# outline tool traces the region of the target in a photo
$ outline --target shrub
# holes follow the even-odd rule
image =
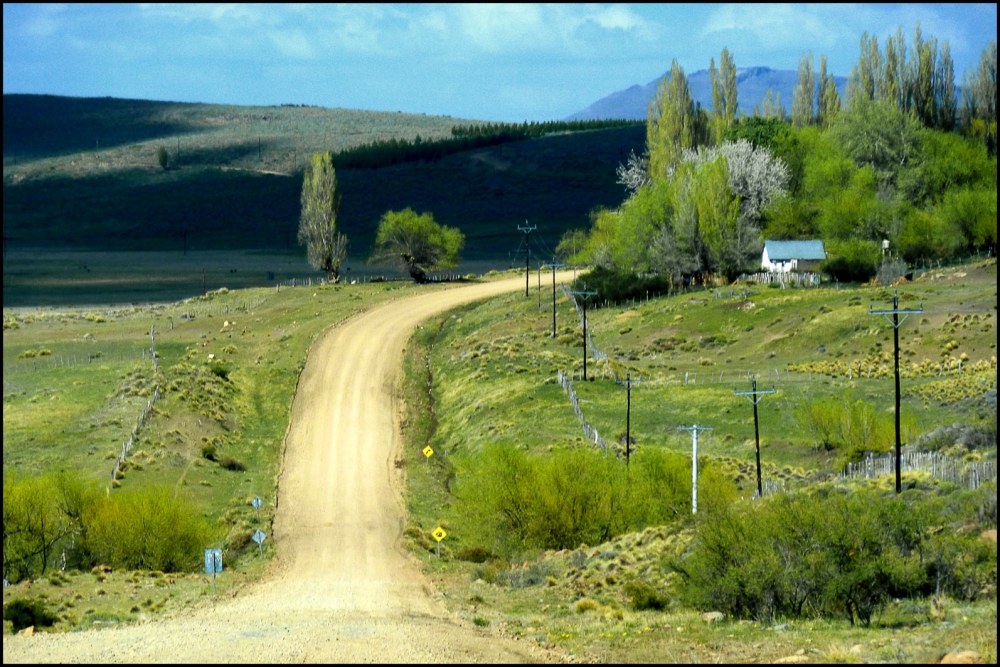
[[[633,273],[622,272],[598,266],[587,273],[579,276],[573,284],[573,290],[583,290],[585,282],[587,291],[598,291],[597,299],[615,302],[644,298],[647,292],[651,295],[667,294],[670,290],[670,283],[668,278],[664,276],[655,276],[641,277]]]
[[[752,505],[733,506],[710,515],[698,528],[698,543],[686,561],[672,560],[669,564],[682,575],[682,598],[694,607],[718,609],[737,617],[751,617],[766,622],[778,616],[796,617],[808,613],[835,615],[866,625],[890,599],[925,595],[937,589],[968,600],[996,585],[996,549],[979,547],[977,535],[972,534],[963,542],[955,533],[954,524],[965,524],[991,488],[975,492],[955,493],[943,499],[912,493],[897,497],[872,491],[857,491],[849,495],[778,496]]]
[[[486,627],[490,625],[490,621],[489,620],[479,616],[474,616],[473,621],[474,625],[481,627]]]
[[[660,595],[653,587],[646,583],[638,580],[627,581],[624,587],[624,592],[629,599],[634,610],[638,611],[651,609],[656,610],[663,610],[667,604],[667,599]]]
[[[230,456],[226,456],[219,460],[219,465],[225,469],[236,472],[241,472],[246,470],[246,465],[242,462]]]
[[[202,457],[208,460],[213,462],[217,460],[217,449],[215,445],[211,443],[206,443],[201,446],[200,450]]]
[[[116,569],[178,571],[194,569],[200,564],[203,548],[210,540],[208,527],[197,508],[174,496],[172,490],[166,487],[152,487],[133,491],[117,492],[113,495],[93,502],[84,513],[83,520],[86,547],[97,562],[107,563]]]
[[[471,547],[464,547],[457,552],[456,559],[480,564],[486,562],[492,555],[489,550],[481,546],[476,545]]]
[[[40,600],[20,598],[12,601],[3,607],[3,619],[12,623],[13,628],[15,632],[32,626],[39,627],[48,627],[53,625],[58,621],[58,617],[47,610],[44,602]]]
[[[599,603],[589,598],[584,598],[577,601],[574,606],[574,611],[581,614],[586,612],[595,610],[600,607]]]
[[[830,257],[821,264],[821,271],[828,274],[842,282],[865,282],[875,275],[880,258],[880,250],[877,243],[853,239],[835,244],[831,242]]]

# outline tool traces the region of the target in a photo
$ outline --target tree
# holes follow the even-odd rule
[[[432,214],[428,212],[418,215],[409,207],[401,211],[388,211],[381,218],[378,229],[373,253],[369,260],[370,264],[386,262],[396,263],[409,272],[410,276],[418,283],[426,281],[426,272],[454,268],[460,261],[459,254],[464,246],[465,237],[459,230],[440,225],[434,221]]]
[[[164,146],[160,146],[157,150],[157,162],[161,169],[165,171],[168,166],[168,161],[169,157],[166,149]]]
[[[997,93],[997,59],[996,42],[992,40],[982,52],[977,69],[970,76],[967,72],[963,77],[962,104],[962,125],[965,132],[976,137],[985,143],[991,156],[996,154],[997,125],[996,107]]]
[[[315,269],[326,271],[329,282],[337,282],[339,278],[339,268],[346,257],[347,239],[337,228],[341,199],[331,153],[327,151],[323,153],[315,152],[306,168],[301,195],[301,210],[298,237],[300,245],[306,245],[308,261]]]
[[[832,129],[833,135],[848,156],[858,165],[870,165],[884,182],[895,184],[896,175],[918,156],[920,147],[919,138],[920,123],[911,115],[903,112],[895,104],[885,101],[859,101],[853,104],[850,111],[840,114],[837,122]]]
[[[798,71],[798,83],[793,92],[792,119],[793,125],[797,128],[813,123],[814,111],[815,83],[813,71],[813,62],[811,53],[801,55]]]
[[[695,145],[696,129],[696,114],[688,82],[683,70],[675,59],[672,63],[670,71],[658,85],[656,94],[649,104],[647,115],[647,150],[649,157],[649,174],[652,179],[667,177],[680,159],[682,151]]]
[[[937,127],[943,131],[950,132],[955,129],[957,115],[956,110],[957,102],[954,81],[954,65],[950,53],[950,45],[946,40],[943,44],[940,58],[937,64],[937,70],[935,74],[935,93],[937,112]]]
[[[649,160],[645,157],[641,158],[635,155],[634,151],[631,151],[626,164],[619,164],[616,170],[617,182],[627,188],[630,198],[638,192],[640,188],[650,183],[649,172]]]
[[[780,100],[780,91],[776,96],[773,88],[769,87],[766,92],[761,104],[761,115],[765,118],[775,118],[781,120],[785,119],[785,113]]]
[[[577,263],[580,261],[578,255],[587,246],[589,234],[586,229],[570,229],[565,232],[555,249],[556,257],[564,262],[571,263]]]

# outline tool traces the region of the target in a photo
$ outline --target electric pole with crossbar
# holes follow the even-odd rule
[[[924,312],[922,306],[917,309],[899,309],[898,304],[898,289],[893,295],[893,308],[889,310],[875,310],[870,303],[869,315],[882,315],[893,326],[894,332],[895,397],[895,491],[897,495],[901,492],[901,448],[900,425],[900,387],[898,328],[909,314],[919,314]],[[903,320],[899,320],[899,315],[903,315]],[[888,319],[891,314],[893,319]]]
[[[627,402],[626,435],[626,465],[629,466],[631,445],[630,428],[631,387],[641,384],[641,378],[637,380],[632,380],[629,369],[625,380],[614,379],[616,383],[625,385],[627,389]]]
[[[698,432],[714,430],[709,427],[694,425],[689,427],[685,426],[678,427],[678,430],[685,430],[691,432],[693,437],[692,474],[692,513],[697,514],[697,462]]]
[[[545,268],[551,268],[552,270],[553,319],[553,326],[552,337],[556,338],[557,333],[556,326],[556,269],[566,266],[564,263],[559,263],[553,262],[542,266]]]
[[[756,377],[752,377],[752,391],[748,392],[739,392],[734,390],[734,395],[740,396],[741,395],[749,397],[753,405],[754,424],[755,430],[756,456],[757,486],[758,499],[763,497],[761,468],[757,405],[763,397],[763,395],[776,393],[774,387],[770,390],[762,390],[758,391]]]
[[[518,230],[525,234],[526,248],[526,285],[525,296],[529,297],[530,258],[530,233],[535,230],[538,226],[528,226],[528,222],[526,219],[525,226],[518,226]]]
[[[582,297],[583,307],[582,305],[583,321],[583,380],[586,381],[587,355],[587,326],[586,307],[587,299],[591,296],[598,294],[596,291],[586,291],[586,283],[584,283],[584,290],[580,291],[572,291],[571,293]]]

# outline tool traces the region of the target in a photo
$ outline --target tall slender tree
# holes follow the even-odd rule
[[[684,149],[692,147],[695,143],[696,127],[695,107],[691,96],[688,80],[678,62],[674,58],[670,71],[658,85],[656,94],[649,104],[647,115],[647,149],[649,156],[649,172],[652,179],[665,178],[673,169],[679,160]]]
[[[331,152],[315,153],[306,167],[300,201],[301,209],[298,237],[299,243],[306,246],[308,262],[316,269],[326,271],[329,282],[337,282],[339,278],[339,268],[346,257],[347,237],[339,231],[337,225],[341,200]]]
[[[725,129],[728,130],[736,124],[736,120],[738,113],[738,96],[736,80],[736,68],[734,60],[728,49],[724,47],[722,51],[719,74],[722,81],[724,96],[724,108]]]
[[[950,53],[950,46],[948,41],[944,41],[934,78],[935,84],[935,96],[937,111],[937,127],[945,131],[951,131],[955,129],[956,119],[956,93],[954,81],[954,65]]]
[[[799,128],[812,123],[814,119],[814,112],[815,80],[813,72],[813,59],[811,53],[801,55],[798,71],[798,84],[793,92],[792,115],[792,122],[795,127]]]

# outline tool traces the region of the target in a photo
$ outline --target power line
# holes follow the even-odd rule
[[[626,379],[622,380],[615,379],[615,383],[625,385],[627,390],[627,407],[626,430],[626,465],[629,467],[631,446],[630,427],[631,390],[633,386],[641,384],[641,377],[637,380],[632,380],[630,370],[627,370]]]
[[[552,270],[553,309],[553,324],[552,337],[556,338],[557,333],[556,322],[556,269],[566,266],[564,265],[566,264],[553,261],[553,262],[542,266],[542,268],[551,268]]]
[[[583,305],[582,310],[583,318],[583,380],[586,381],[587,343],[587,328],[586,307],[587,299],[591,296],[598,294],[596,291],[586,291],[586,283],[584,283],[584,290],[578,291],[572,291],[571,293],[582,297]]]

